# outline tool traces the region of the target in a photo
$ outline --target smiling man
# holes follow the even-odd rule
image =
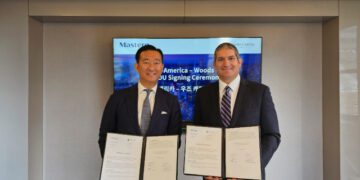
[[[215,49],[214,58],[214,67],[219,77],[219,81],[205,86],[199,89],[196,95],[194,115],[194,121],[197,125],[228,128],[237,127],[256,126],[260,126],[261,136],[261,166],[263,180],[265,178],[265,167],[268,163],[279,145],[280,141],[280,135],[277,117],[275,109],[270,92],[269,88],[262,84],[246,80],[240,77],[239,73],[242,64],[242,60],[236,47],[230,43],[222,43]],[[207,180],[222,179],[219,177],[203,177]]]
[[[139,82],[135,85],[131,87],[114,92],[110,97],[104,111],[100,127],[99,139],[98,141],[100,148],[102,158],[104,154],[106,135],[109,132],[127,134],[148,136],[171,135],[181,135],[181,114],[179,102],[176,97],[158,87],[158,81],[162,73],[164,67],[163,60],[163,54],[161,50],[151,45],[145,45],[138,50],[136,54],[136,61],[135,68],[139,75]]]

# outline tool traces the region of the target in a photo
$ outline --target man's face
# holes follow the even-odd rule
[[[151,88],[156,85],[157,82],[161,75],[163,70],[163,66],[161,54],[159,52],[151,50],[146,50],[141,53],[139,58],[139,62],[135,64],[135,67],[140,77],[140,82],[147,88]]]
[[[237,58],[235,51],[232,49],[227,48],[223,48],[219,50],[218,50],[216,54],[216,57],[214,63],[215,70],[216,70],[218,75],[221,80],[228,84],[229,83],[236,78],[237,75],[239,74],[240,68],[242,64],[242,60]]]

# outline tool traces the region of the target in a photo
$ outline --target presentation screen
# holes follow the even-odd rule
[[[136,62],[135,57],[136,52],[142,45],[150,44],[162,50],[164,55],[164,69],[158,84],[159,87],[178,97],[181,107],[183,121],[188,123],[192,122],[194,103],[196,92],[200,87],[218,80],[215,69],[213,67],[214,58],[213,54],[215,49],[220,43],[229,42],[235,45],[238,49],[243,62],[240,74],[242,78],[258,82],[261,82],[262,41],[262,37],[240,38],[235,38],[222,37],[218,38],[113,38],[114,76],[114,90],[122,89],[133,85],[137,83],[139,79],[138,74],[134,67]]]

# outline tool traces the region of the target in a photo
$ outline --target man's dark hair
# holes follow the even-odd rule
[[[156,51],[160,53],[161,57],[161,61],[163,64],[163,54],[161,50],[162,49],[159,49],[152,45],[148,44],[146,45],[145,45],[138,49],[137,53],[136,51],[136,57],[135,55],[136,61],[136,63],[139,63],[141,53],[145,51],[151,50],[152,51]]]

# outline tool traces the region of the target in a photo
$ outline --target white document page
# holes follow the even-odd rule
[[[112,133],[108,133],[107,136],[105,151],[102,170],[101,175],[101,180],[137,180],[139,179],[142,149],[143,137],[139,136],[125,135]]]
[[[220,128],[203,127],[197,126],[187,126],[186,137],[185,157],[184,168],[184,173],[187,174],[201,175],[214,176],[221,176],[221,164],[222,150],[221,146],[222,140],[222,129]]]
[[[144,180],[176,180],[177,172],[177,162],[178,140],[178,135],[172,136],[159,136],[147,137],[146,144],[145,158],[144,167]]]
[[[249,179],[261,179],[261,168],[260,153],[259,130],[259,126],[251,127],[232,128],[226,129],[225,137],[226,141],[225,149],[226,153],[226,177],[240,178]]]

